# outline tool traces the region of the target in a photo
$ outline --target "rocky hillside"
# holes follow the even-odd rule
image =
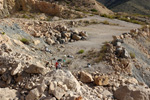
[[[94,14],[105,13],[104,15],[112,12],[99,3],[94,0],[0,0],[1,17],[3,17],[0,21],[0,100],[150,100],[150,78],[149,80],[150,72],[150,26],[148,25],[142,27],[139,25],[115,19],[110,19],[98,16],[90,16]],[[44,19],[52,16],[56,16],[50,20]],[[56,62],[58,62],[60,68],[56,69]],[[61,18],[77,18],[79,19],[63,19]],[[79,17],[89,16],[85,18],[80,18]]]
[[[102,3],[107,7],[115,12],[123,12],[132,13],[136,13],[141,14],[150,15],[149,10],[150,10],[150,6],[148,5],[150,5],[150,1],[146,0],[141,0],[143,1],[139,0],[97,0]]]
[[[76,49],[75,45],[72,49],[66,47],[72,42],[83,41],[89,41],[88,38],[88,34],[84,31],[73,30],[73,27],[79,27],[94,24],[99,24],[98,20],[94,21],[81,20],[71,21],[54,21],[50,22],[44,21],[21,19],[12,18],[6,19],[1,19],[0,30],[1,28],[0,37],[0,91],[2,91],[0,94],[0,99],[5,100],[13,99],[20,100],[128,100],[128,98],[132,98],[132,100],[149,100],[150,93],[149,82],[149,58],[148,54],[149,48],[149,26],[144,27],[141,29],[131,30],[131,33],[125,33],[119,36],[113,36],[114,40],[111,42],[106,42],[99,52],[87,52],[83,54],[83,50],[77,53],[73,53],[73,49]],[[87,60],[92,64],[92,67],[81,67],[77,66],[77,60],[80,60],[81,63]],[[55,68],[55,63],[57,59],[65,59],[67,62],[61,62],[63,67],[57,70]],[[102,61],[100,67],[94,67],[95,62],[98,65],[98,61]],[[106,70],[100,70],[103,65]],[[111,69],[107,70],[108,65]],[[88,56],[92,56],[89,60]],[[73,62],[76,65],[72,65]],[[96,61],[93,63],[91,62]]]
[[[84,0],[80,1],[76,0],[71,1],[69,0],[57,0],[59,1],[54,0],[48,1],[50,0],[0,0],[0,16],[3,17],[9,17],[10,13],[11,14],[15,15],[14,14],[21,11],[25,13],[26,14],[25,12],[36,13],[45,13],[47,15],[57,16],[64,17],[64,18],[69,17],[73,18],[76,17],[80,17],[84,15],[86,13],[91,12],[99,14],[100,13],[107,13],[105,14],[113,13],[105,7],[100,4],[101,3],[96,2],[96,0],[90,0],[88,1]],[[25,15],[24,16],[25,18]]]

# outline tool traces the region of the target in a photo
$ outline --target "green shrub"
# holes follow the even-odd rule
[[[3,35],[7,34],[5,32],[1,32],[2,36]]]
[[[133,60],[135,57],[135,53],[130,52],[130,56]]]
[[[114,19],[116,17],[113,15],[102,14],[99,16],[109,18],[111,19]]]
[[[92,12],[99,12],[95,9],[91,9]]]
[[[107,47],[106,42],[102,47],[99,53],[98,52],[98,56],[95,60],[96,64],[97,63],[101,62],[104,58],[107,51]]]
[[[20,41],[25,44],[29,45],[29,40],[25,39],[27,38],[22,38]]]
[[[78,54],[80,54],[84,53],[84,50],[80,50],[79,52],[78,50]]]

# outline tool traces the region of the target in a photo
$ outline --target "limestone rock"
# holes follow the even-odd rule
[[[47,72],[45,67],[38,62],[36,64],[32,64],[29,66],[30,67],[25,70],[27,73],[34,74],[43,74],[43,75],[47,73],[45,72]]]
[[[37,45],[40,43],[40,40],[34,40],[34,44]]]
[[[68,33],[64,33],[63,36],[69,38],[70,38],[71,34],[72,33],[66,32]]]
[[[87,37],[88,36],[86,32],[81,31],[79,34],[81,36],[83,36]]]
[[[40,94],[37,88],[36,88],[32,90],[31,90],[27,96],[26,95],[26,100],[35,100],[39,98]]]
[[[55,97],[60,100],[64,94],[66,93],[65,89],[63,87],[62,85],[58,85],[57,82],[54,82],[54,83],[53,82],[51,82],[49,87],[49,93],[54,95]],[[55,83],[55,84],[54,84]]]
[[[15,68],[11,71],[11,75],[17,75],[15,74],[19,73],[20,69],[22,68],[22,64],[20,63],[18,64],[17,64],[16,68]]]
[[[82,39],[81,38],[81,37],[76,34],[73,34],[72,37],[72,39],[77,40],[77,41]]]
[[[80,74],[80,81],[87,83],[94,81],[93,80],[92,76],[90,74],[83,71],[81,71]]]
[[[131,85],[127,86],[123,86],[116,90],[114,94],[115,97],[119,100],[149,100],[150,93],[150,89],[147,89],[141,86],[136,86]]]
[[[0,88],[0,100],[11,100],[16,98],[17,96],[17,91],[13,89],[5,88]]]
[[[94,79],[94,83],[97,85],[101,86],[105,86],[109,84],[109,81],[108,76],[95,76]]]
[[[26,100],[38,100],[39,98],[45,90],[47,86],[43,83],[36,88],[30,91],[28,95],[26,96]]]
[[[51,40],[53,39],[47,38],[46,42],[50,45],[55,43],[55,41]]]
[[[70,89],[72,91],[80,92],[80,89],[81,87],[79,83],[76,79],[72,74],[70,71],[56,70],[53,71],[49,73],[46,74],[48,74],[45,78],[44,80],[47,84],[48,82],[51,83],[52,81],[56,86],[57,82],[59,86],[63,86],[64,90],[67,90],[64,88]],[[53,82],[54,80],[56,82]],[[66,88],[65,86],[66,84]]]
[[[125,81],[127,83],[134,84],[138,84],[138,81],[134,78],[130,78]]]

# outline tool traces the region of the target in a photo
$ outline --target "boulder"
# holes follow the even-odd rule
[[[56,70],[53,71],[46,74],[48,75],[45,77],[44,78],[44,82],[46,83],[50,83],[48,84],[49,86],[49,94],[52,94],[58,99],[62,98],[63,95],[69,91],[73,91],[78,93],[79,91],[80,93],[80,88],[81,88],[79,83],[76,79],[72,74],[70,71]]]
[[[61,99],[63,95],[64,95],[69,91],[80,92],[80,85],[73,75],[72,75],[70,71],[54,70],[56,71],[53,71],[50,73],[49,74],[46,78],[45,76],[44,82],[49,83],[47,82],[51,83],[49,85],[49,94],[53,94],[57,99]]]
[[[83,71],[81,71],[80,74],[80,81],[87,83],[94,81],[93,80],[92,76],[88,73]]]
[[[81,31],[79,34],[81,36],[87,37],[88,36],[86,32]]]
[[[14,100],[17,96],[17,91],[13,89],[5,88],[0,88],[0,100]]]
[[[36,45],[40,44],[40,40],[34,40],[34,44]]]
[[[47,73],[45,72],[47,72],[45,67],[38,62],[36,64],[32,64],[29,66],[30,67],[26,69],[25,72],[32,74],[42,74],[43,75]]]
[[[58,84],[55,80],[54,82],[51,82],[49,88],[49,93],[54,95],[58,100],[60,100],[65,93],[66,93],[66,89],[65,88],[66,86],[62,84]]]
[[[15,68],[11,71],[11,75],[17,75],[15,74],[19,73],[20,69],[21,71],[22,65],[21,63],[18,63]]]
[[[71,34],[72,33],[66,32],[68,33],[64,33],[63,36],[64,37],[70,38]]]
[[[38,100],[38,99],[40,96],[40,94],[37,88],[36,88],[32,90],[31,90],[27,96],[26,95],[26,100]]]
[[[73,34],[72,37],[73,40],[78,40],[76,41],[81,40],[81,37],[76,34]]]
[[[43,83],[40,85],[36,88],[35,88],[29,92],[30,93],[26,96],[26,100],[39,100],[40,96],[42,95],[45,90],[47,86]]]
[[[106,76],[102,75],[104,76],[95,76],[94,79],[94,83],[97,85],[101,86],[105,86],[109,84],[109,80],[108,76]]]
[[[149,95],[150,97],[150,89],[145,89],[147,88],[140,86],[130,85],[128,86],[123,86],[117,89],[114,94],[115,98],[119,100],[150,100]]]
[[[48,39],[47,37],[46,42],[50,45],[55,43],[55,41],[49,38]]]

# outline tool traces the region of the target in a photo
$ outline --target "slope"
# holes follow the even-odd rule
[[[150,14],[149,10],[150,12],[150,7],[149,4],[150,6],[150,1],[148,0],[141,0],[143,1],[139,0],[109,0],[111,1],[105,0],[107,1],[101,0],[97,0],[102,3],[110,9],[116,12],[120,12],[135,13],[144,14],[149,15]]]

